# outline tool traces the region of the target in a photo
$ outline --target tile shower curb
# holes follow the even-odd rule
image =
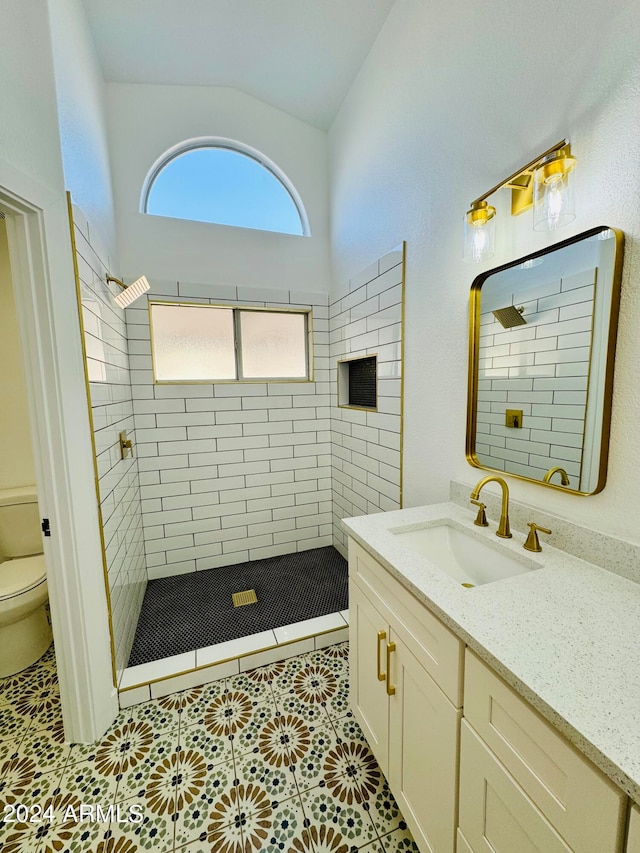
[[[314,618],[245,637],[125,669],[120,675],[118,688],[120,707],[125,708],[186,689],[198,687],[209,682],[238,674],[247,670],[348,640],[349,636],[349,618],[348,609],[324,616]],[[274,639],[269,642],[268,634]],[[197,663],[200,655],[202,663]]]

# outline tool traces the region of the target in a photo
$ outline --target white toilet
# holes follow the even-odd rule
[[[52,643],[52,633],[48,611],[48,595],[45,560],[42,550],[42,537],[36,491],[34,486],[5,490],[0,490],[0,677],[5,677],[23,670],[39,659]]]

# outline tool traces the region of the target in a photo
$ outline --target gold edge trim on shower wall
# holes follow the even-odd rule
[[[315,381],[313,334],[313,308],[284,308],[255,306],[232,303],[191,302],[179,300],[172,301],[148,298],[147,305],[149,324],[153,385],[160,385],[258,384],[262,383],[275,384],[294,383],[307,384]],[[305,336],[307,345],[306,349],[307,371],[308,375],[304,377],[277,378],[265,377],[256,378],[210,379],[189,380],[181,379],[174,380],[158,379],[156,375],[152,312],[150,308],[154,305],[226,309],[233,311],[242,311],[303,314],[307,316]],[[234,338],[236,345],[239,339],[236,329],[236,321],[234,316]],[[236,372],[239,366],[239,361],[236,354]]]
[[[587,376],[587,388],[585,400],[584,418],[582,434],[582,442],[580,448],[581,453],[580,460],[580,472],[578,476],[578,491],[583,493],[582,485],[587,434],[587,418],[589,410],[589,390],[591,386],[592,370],[594,353],[593,353],[597,298],[598,290],[598,280],[599,266],[594,267],[594,280],[593,307],[591,321],[589,348],[589,358]],[[598,483],[600,479],[600,464],[598,467]]]
[[[77,259],[77,249],[75,237],[75,226],[73,216],[71,193],[66,191],[74,274],[83,361],[83,369],[92,452],[98,519],[103,575],[107,606],[111,656],[113,686],[117,689],[117,671],[113,625],[113,618],[104,535],[102,510],[101,505],[93,415],[91,403],[91,395],[87,359],[84,322],[83,318],[80,277]]]
[[[205,664],[180,671],[175,673],[152,679],[122,688],[119,688],[118,693],[124,693],[142,687],[176,678],[196,672],[201,671],[227,663],[238,660],[278,648],[282,648],[296,643],[334,633],[350,627],[346,622],[345,625],[333,628],[318,634],[311,634],[302,636],[285,642],[277,643],[254,650],[218,660],[214,662]]]
[[[404,496],[403,492],[404,482],[403,471],[404,449],[404,399],[405,377],[405,303],[406,269],[406,241],[402,241],[402,267],[401,290],[401,336],[400,359],[401,370],[400,385],[400,470],[399,493],[399,505],[401,510],[403,507],[403,500]]]

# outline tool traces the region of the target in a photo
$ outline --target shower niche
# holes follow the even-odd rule
[[[338,406],[345,408],[351,408],[377,411],[377,355],[369,355],[338,362]]]

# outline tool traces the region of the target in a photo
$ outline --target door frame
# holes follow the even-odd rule
[[[66,195],[52,191],[0,158],[0,209],[5,213],[14,293],[24,367],[40,514],[50,520],[51,537],[43,539],[65,735],[68,742],[92,742],[102,735],[118,713],[117,689],[113,682],[107,604],[104,583],[86,391]]]

